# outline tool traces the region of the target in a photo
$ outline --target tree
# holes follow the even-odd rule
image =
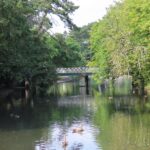
[[[134,84],[140,89],[142,95],[143,94],[144,88],[145,83],[149,81],[150,69],[150,58],[149,35],[149,30],[150,24],[148,18],[150,17],[149,13],[150,3],[148,0],[143,1],[141,0],[134,1],[128,0],[124,0],[117,3],[109,8],[106,15],[97,23],[93,26],[91,34],[91,48],[94,54],[92,62],[90,64],[94,66],[95,65],[99,66],[98,78],[96,79],[102,78],[106,78],[111,77],[115,78],[121,75],[131,75],[133,79]]]
[[[53,62],[55,63],[57,67],[75,67],[82,66],[83,62],[83,59],[81,53],[81,48],[78,42],[73,39],[69,34],[67,35],[60,34],[57,34],[56,33],[55,38],[57,42],[56,41],[55,46],[57,49],[57,54],[54,58],[53,60],[54,60]]]
[[[33,0],[29,2],[29,4],[32,8],[34,12],[31,16],[29,14],[28,18],[29,18],[31,23],[35,26],[32,26],[39,31],[37,32],[40,34],[46,32],[53,26],[54,26],[55,22],[54,19],[55,21],[56,16],[62,21],[64,22],[66,26],[67,26],[71,29],[76,28],[75,24],[74,24],[69,16],[72,13],[79,7],[77,6],[75,6],[72,1],[66,0]]]
[[[126,56],[127,56],[129,44],[128,39],[128,33],[126,29],[125,24],[126,24],[123,15],[123,13],[121,13],[122,7],[122,3],[116,3],[116,5],[109,8],[107,12],[106,16],[104,16],[102,20],[101,20],[93,26],[91,33],[91,41],[90,39],[91,47],[92,51],[93,49],[94,56],[92,62],[90,62],[90,65],[99,67],[99,72],[98,70],[97,78],[98,80],[107,78],[112,77],[114,78],[119,76],[128,72],[128,65]]]
[[[84,26],[77,29],[73,30],[69,33],[70,37],[74,39],[80,46],[80,48],[81,54],[84,59],[84,65],[88,64],[87,63],[88,60],[89,62],[90,58],[91,60],[92,54],[90,47],[90,43],[89,41],[91,28],[93,24],[94,23],[90,23],[90,24]]]
[[[59,16],[61,20],[67,24],[71,29],[74,25],[68,15],[78,8],[71,2],[66,0],[48,0],[50,1],[42,0],[35,0],[31,1],[25,0],[14,1],[8,0],[2,0],[0,3],[0,73],[1,71],[0,78],[0,82],[6,82],[11,84],[13,83],[9,81],[15,81],[20,82],[26,77],[34,78],[34,80],[43,82],[44,79],[51,79],[54,75],[54,70],[55,66],[54,61],[54,56],[58,55],[58,50],[55,46],[55,42],[48,32],[48,31],[53,25],[53,20],[47,19],[51,15],[55,15]]]
[[[144,91],[144,85],[150,81],[149,74],[150,76],[150,42],[149,44],[150,37],[149,33],[150,23],[148,18],[150,18],[150,14],[148,13],[150,10],[150,1],[148,0],[136,0],[138,1],[132,0],[134,1],[129,0],[125,0],[125,9],[127,13],[128,19],[128,23],[130,31],[131,37],[130,35],[130,40],[132,43],[132,52],[130,56],[130,66],[131,74],[133,78],[134,84],[140,87],[141,88],[141,92],[143,95]]]

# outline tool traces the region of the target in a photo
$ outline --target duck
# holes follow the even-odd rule
[[[80,133],[84,131],[83,126],[81,123],[80,127],[74,128],[73,128],[72,132],[75,133]]]
[[[12,113],[10,115],[11,118],[18,119],[20,118],[20,116],[16,114]]]
[[[108,99],[111,100],[114,98],[111,96],[109,96]]]
[[[62,143],[62,147],[67,147],[68,143],[67,138],[66,140],[66,135],[65,135]]]

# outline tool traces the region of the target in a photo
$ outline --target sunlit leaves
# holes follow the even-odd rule
[[[149,75],[150,63],[150,43],[149,45],[150,37],[150,20],[149,22],[150,14],[150,0],[124,0],[117,3],[113,6],[109,8],[106,15],[97,23],[93,27],[91,34],[91,47],[94,53],[93,62],[92,60],[91,64],[96,65],[100,68],[100,72],[98,74],[102,77],[106,77],[106,73],[113,77],[116,77],[124,74],[128,74],[132,75],[133,79],[139,81],[144,78],[145,82],[146,81],[150,80]],[[103,72],[104,68],[108,68],[108,72]]]

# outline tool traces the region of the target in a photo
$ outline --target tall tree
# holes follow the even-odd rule
[[[1,0],[0,3],[0,73],[1,71],[0,78],[1,82],[5,81],[9,82],[10,80],[14,80],[19,81],[23,80],[25,76],[29,76],[34,78],[40,75],[43,80],[45,78],[41,76],[47,76],[54,69],[55,65],[53,61],[53,57],[57,55],[57,48],[53,45],[55,45],[53,38],[49,35],[48,30],[52,27],[54,23],[52,19],[50,19],[50,15],[55,15],[59,16],[61,20],[67,24],[71,29],[74,25],[68,15],[78,8],[71,2],[67,0],[35,0],[31,1],[25,0],[14,1],[8,0]]]
[[[130,66],[131,74],[136,85],[141,87],[141,91],[143,94],[144,89],[144,85],[150,81],[149,74],[150,76],[150,42],[149,44],[150,38],[150,32],[149,27],[150,29],[150,23],[148,18],[150,18],[150,1],[148,0],[136,0],[138,1],[132,0],[134,1],[129,0],[125,0],[124,5],[125,5],[125,9],[127,13],[128,19],[128,24],[130,32],[130,40],[132,43],[132,51],[130,57]]]
[[[122,75],[129,74],[133,77],[133,82],[141,89],[141,93],[143,93],[145,83],[149,81],[150,69],[150,50],[149,41],[150,37],[149,34],[149,30],[150,24],[148,18],[150,17],[149,13],[150,3],[148,0],[143,1],[141,0],[134,1],[128,0],[124,0],[117,3],[109,8],[106,15],[97,23],[93,26],[91,34],[91,47],[93,51],[94,55],[93,60],[91,63],[92,65],[96,65],[100,68],[98,79],[99,81],[100,76],[105,78],[110,76],[115,77]]]

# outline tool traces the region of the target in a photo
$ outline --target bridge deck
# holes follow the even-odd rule
[[[91,75],[96,72],[97,68],[91,67],[74,67],[72,68],[58,68],[56,69],[56,73],[61,76],[64,76],[67,75],[65,76],[70,75]]]

